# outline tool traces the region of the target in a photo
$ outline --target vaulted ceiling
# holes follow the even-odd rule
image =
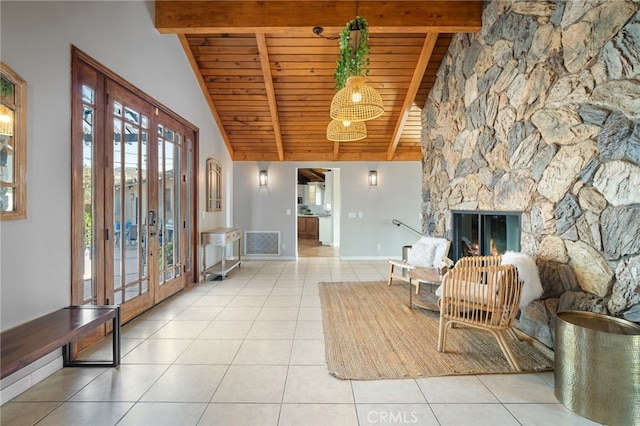
[[[155,25],[159,33],[177,33],[232,158],[236,161],[387,161],[420,160],[421,111],[453,34],[459,32],[476,32],[481,26],[482,0],[347,1],[268,0],[264,1],[226,0],[221,1],[185,0],[169,1],[155,0]],[[337,36],[348,21],[356,17],[356,8],[358,15],[367,19],[370,32],[370,71],[366,82],[382,95],[385,111],[382,117],[366,122],[368,137],[360,141],[336,143],[326,139],[326,128],[330,121],[329,110],[335,91],[334,73],[339,52]],[[323,27],[320,36],[313,32],[313,27]]]

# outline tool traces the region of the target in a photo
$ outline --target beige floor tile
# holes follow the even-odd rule
[[[153,334],[168,322],[166,321],[156,321],[136,319],[129,323],[124,325],[121,330],[121,338],[147,338]]]
[[[299,307],[301,302],[301,296],[297,295],[270,295],[267,299],[264,306],[267,307]]]
[[[499,404],[429,404],[441,426],[458,426],[485,425],[490,426],[494,425],[507,426],[518,426],[519,422],[514,417],[503,405]]]
[[[259,321],[280,320],[286,320],[293,321],[297,320],[299,308],[297,307],[270,307],[264,306],[256,319]]]
[[[296,323],[295,334],[295,339],[324,339],[322,321],[299,321]]]
[[[351,382],[356,403],[426,403],[425,398],[415,380],[411,379],[405,380],[381,380],[353,381]]]
[[[453,376],[449,377],[435,377],[415,379],[418,385],[424,394],[428,403],[498,403],[497,399],[481,381],[475,376]]]
[[[149,321],[168,321],[173,319],[186,308],[183,306],[171,306],[168,304],[164,305],[161,305],[140,315],[139,319]]]
[[[79,353],[77,359],[80,360],[112,360],[113,356],[112,347],[112,335],[110,335]],[[145,339],[139,338],[125,338],[121,337],[121,357],[123,357],[134,349],[143,342],[145,341]]]
[[[350,381],[337,379],[329,375],[327,369],[321,366],[290,366],[288,374],[284,397],[284,402],[289,403],[353,403],[354,401]]]
[[[287,374],[287,366],[231,366],[214,395],[211,402],[267,403],[281,403]]]
[[[233,364],[240,365],[288,365],[291,356],[292,340],[271,340],[265,339],[249,340],[244,341],[233,361]]]
[[[122,358],[122,364],[169,364],[174,362],[191,343],[193,339],[148,339],[142,343]]]
[[[57,408],[62,403],[58,402],[8,402],[0,407],[0,424],[7,426],[30,426],[34,425],[40,420]]]
[[[141,399],[143,401],[168,402],[209,402],[227,369],[227,365],[173,365],[154,383]]]
[[[204,297],[221,296],[234,296],[238,294],[244,286],[237,283],[226,282],[226,283],[217,285],[210,290]],[[194,304],[198,305],[201,299]]]
[[[486,375],[478,376],[479,380],[486,385],[489,389],[498,399],[501,403],[557,403],[558,401],[554,394],[554,388],[537,374],[503,374],[501,375]]]
[[[121,365],[117,368],[109,369],[82,389],[71,398],[72,401],[130,401],[134,402],[140,399],[145,392],[154,384],[167,369],[169,365]]]
[[[280,413],[280,404],[237,404],[211,403],[207,408],[198,425],[201,426],[218,426],[222,425],[229,426],[277,426]]]
[[[266,297],[270,294],[273,287],[272,285],[254,286],[247,285],[238,293],[238,297],[249,296],[262,296]]]
[[[37,425],[48,426],[58,426],[62,425],[69,426],[80,426],[93,425],[97,426],[104,425],[115,425],[127,412],[132,407],[133,403],[129,402],[66,402],[56,409],[41,421]]]
[[[150,337],[150,339],[193,339],[199,336],[205,328],[209,325],[211,321],[182,321],[174,320],[165,325]]]
[[[313,340],[301,339],[294,340],[291,355],[290,365],[318,365],[326,367],[325,344],[324,340],[318,339]]]
[[[298,319],[301,321],[322,321],[322,312],[320,307],[300,307]]]
[[[599,425],[599,423],[592,421],[577,414],[569,410],[559,403],[554,404],[505,404],[506,409],[524,426],[545,426],[549,425],[578,426],[592,426]]]
[[[174,318],[174,320],[181,321],[211,321],[222,311],[222,307],[216,307],[208,306],[204,307],[189,306],[181,313]]]
[[[247,306],[240,307],[234,306],[228,306],[223,309],[223,311],[217,316],[216,320],[224,321],[237,320],[255,320],[255,319],[259,313],[261,308],[256,306],[247,307]]]
[[[175,364],[231,364],[237,353],[243,340],[239,339],[196,339],[182,354],[175,362]]]
[[[200,335],[198,339],[244,339],[253,325],[253,321],[239,320],[226,321],[216,320],[206,327]]]
[[[437,426],[439,424],[428,404],[401,404],[356,404],[359,426],[399,425]]]
[[[300,304],[301,307],[320,307],[321,305],[320,299],[318,295],[307,295],[303,294]]]
[[[235,297],[235,293],[231,295],[212,293],[213,291],[197,300],[191,307],[226,307],[231,301]]]
[[[228,307],[262,307],[267,299],[267,295],[255,295],[247,296],[237,295],[228,305]]]
[[[282,404],[279,426],[357,426],[359,421],[353,404]]]
[[[107,369],[101,368],[62,368],[33,387],[29,389],[12,400],[18,402],[38,401],[47,402],[61,402],[65,401],[105,371]]]
[[[252,327],[246,337],[248,339],[293,339],[295,333],[296,321],[255,321]]]
[[[118,426],[185,426],[196,425],[208,405],[204,403],[169,403],[147,402],[140,402],[135,405],[118,424]]]

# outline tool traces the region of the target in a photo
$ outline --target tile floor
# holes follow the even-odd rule
[[[1,425],[12,425],[320,425],[583,425],[596,424],[567,410],[556,400],[553,390],[553,373],[469,376],[373,381],[343,381],[331,377],[326,371],[318,282],[384,280],[387,274],[387,263],[383,261],[341,261],[337,258],[301,258],[297,261],[246,261],[224,281],[204,282],[174,297],[123,327],[123,359],[120,368],[64,368],[1,407]],[[94,350],[93,356],[108,356],[109,342]]]

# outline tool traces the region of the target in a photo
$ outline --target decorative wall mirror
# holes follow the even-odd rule
[[[27,87],[26,82],[2,62],[0,62],[0,219],[4,220],[15,219],[22,219],[26,217],[26,157]]]
[[[222,167],[219,161],[212,158],[208,158],[206,163],[207,179],[207,204],[206,211],[220,211],[222,208],[222,192],[221,188],[222,178]]]

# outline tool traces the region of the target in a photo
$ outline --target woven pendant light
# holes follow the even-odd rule
[[[364,122],[347,122],[347,125],[341,121],[336,120],[332,120],[327,127],[327,139],[331,141],[340,142],[356,141],[366,138],[367,134],[366,126]]]
[[[376,90],[365,84],[365,79],[361,76],[352,76],[347,79],[346,86],[337,92],[332,100],[330,114],[332,119],[341,121],[360,122],[374,119],[379,117],[384,113],[384,109],[381,96]]]

